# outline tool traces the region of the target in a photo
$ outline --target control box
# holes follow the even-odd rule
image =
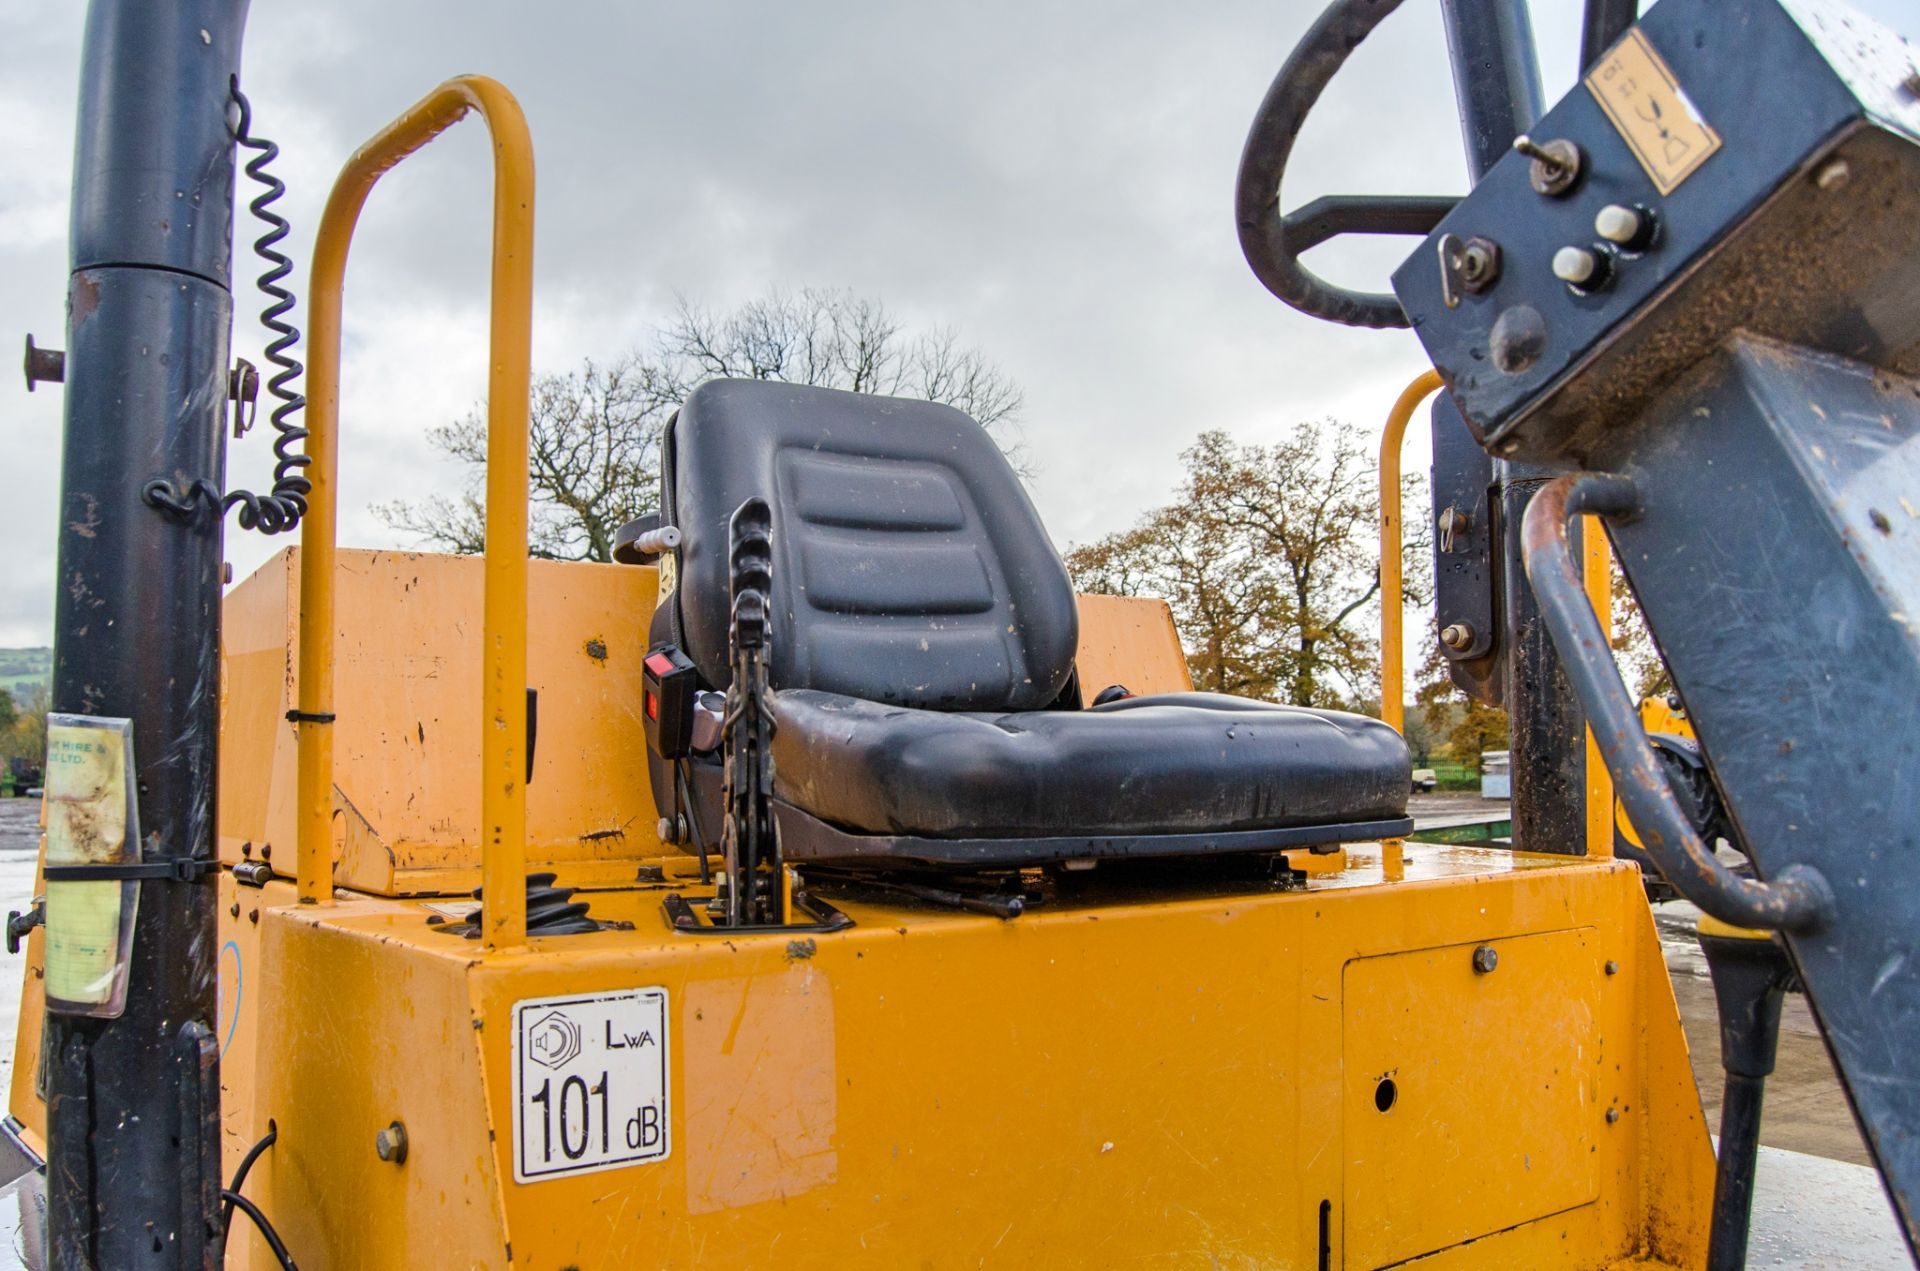
[[[1660,0],[1486,176],[1394,274],[1393,289],[1477,438],[1494,453],[1536,463],[1590,466],[1603,460],[1610,430],[1737,330],[1797,342],[1904,373],[1920,373],[1920,51],[1879,25],[1829,0]]]

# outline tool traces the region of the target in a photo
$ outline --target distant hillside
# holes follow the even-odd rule
[[[0,648],[0,686],[8,690],[17,702],[23,703],[30,699],[36,685],[51,685],[51,647]]]

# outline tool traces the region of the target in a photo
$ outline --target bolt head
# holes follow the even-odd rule
[[[1495,970],[1498,964],[1498,952],[1489,945],[1481,945],[1474,950],[1472,957],[1472,967],[1475,973],[1485,975]]]
[[[1552,272],[1558,279],[1575,286],[1580,286],[1591,280],[1598,271],[1598,259],[1591,250],[1569,244],[1559,249],[1552,259]]]
[[[677,830],[676,818],[660,817],[657,823],[657,835],[661,842],[671,844],[679,842]]]
[[[1815,177],[1816,186],[1823,191],[1834,191],[1844,187],[1851,178],[1850,167],[1844,159],[1835,159],[1820,168]]]
[[[405,1161],[408,1150],[408,1139],[404,1124],[396,1120],[376,1134],[376,1154],[381,1161],[400,1165]]]
[[[1619,1107],[1610,1107],[1606,1113],[1606,1120],[1608,1124],[1612,1124],[1617,1123],[1620,1118],[1621,1113]]]

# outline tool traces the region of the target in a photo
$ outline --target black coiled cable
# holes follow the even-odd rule
[[[295,294],[281,284],[293,271],[293,261],[276,247],[290,232],[290,223],[271,208],[286,193],[286,185],[265,167],[279,156],[277,143],[250,134],[251,108],[235,77],[230,91],[238,113],[232,132],[238,145],[260,152],[245,164],[246,175],[265,188],[249,205],[249,211],[269,228],[253,243],[255,253],[270,266],[257,278],[257,286],[272,302],[261,314],[261,324],[276,336],[265,348],[265,358],[277,369],[267,382],[267,389],[278,401],[269,418],[276,435],[273,448],[276,460],[272,490],[263,496],[242,489],[222,495],[214,483],[197,478],[183,494],[165,479],[149,482],[142,491],[147,503],[184,519],[202,502],[217,507],[222,515],[238,505],[240,527],[273,535],[294,529],[305,512],[312,485],[304,471],[312,459],[295,448],[309,433],[290,417],[305,408],[305,397],[294,389],[305,367],[288,352],[300,341],[300,330],[284,317],[296,306]]]

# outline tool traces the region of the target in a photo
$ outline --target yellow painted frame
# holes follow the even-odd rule
[[[1401,455],[1407,426],[1418,405],[1444,385],[1438,372],[1429,368],[1409,383],[1392,406],[1382,433],[1379,455],[1381,614],[1381,718],[1404,735],[1404,602]],[[1608,858],[1613,854],[1613,793],[1611,780],[1590,728],[1586,733],[1586,846],[1589,857]],[[1599,519],[1586,517],[1582,536],[1585,587],[1604,631],[1611,639],[1611,557]]]
[[[352,234],[366,199],[380,176],[472,111],[480,114],[492,136],[495,172],[491,287],[482,694],[482,877],[487,899],[482,936],[487,951],[524,947],[527,521],[528,443],[534,194],[534,159],[525,117],[511,92],[491,78],[468,75],[445,81],[352,154],[330,192],[314,243],[309,316],[308,475],[313,484],[302,528],[298,696],[298,901],[304,905],[331,904],[333,751],[334,607],[341,319],[344,276]]]
[[[1403,538],[1401,486],[1401,458],[1405,432],[1415,408],[1444,384],[1438,372],[1430,369],[1415,378],[1401,393],[1388,415],[1379,450],[1381,613],[1381,718],[1404,735],[1404,619]]]

